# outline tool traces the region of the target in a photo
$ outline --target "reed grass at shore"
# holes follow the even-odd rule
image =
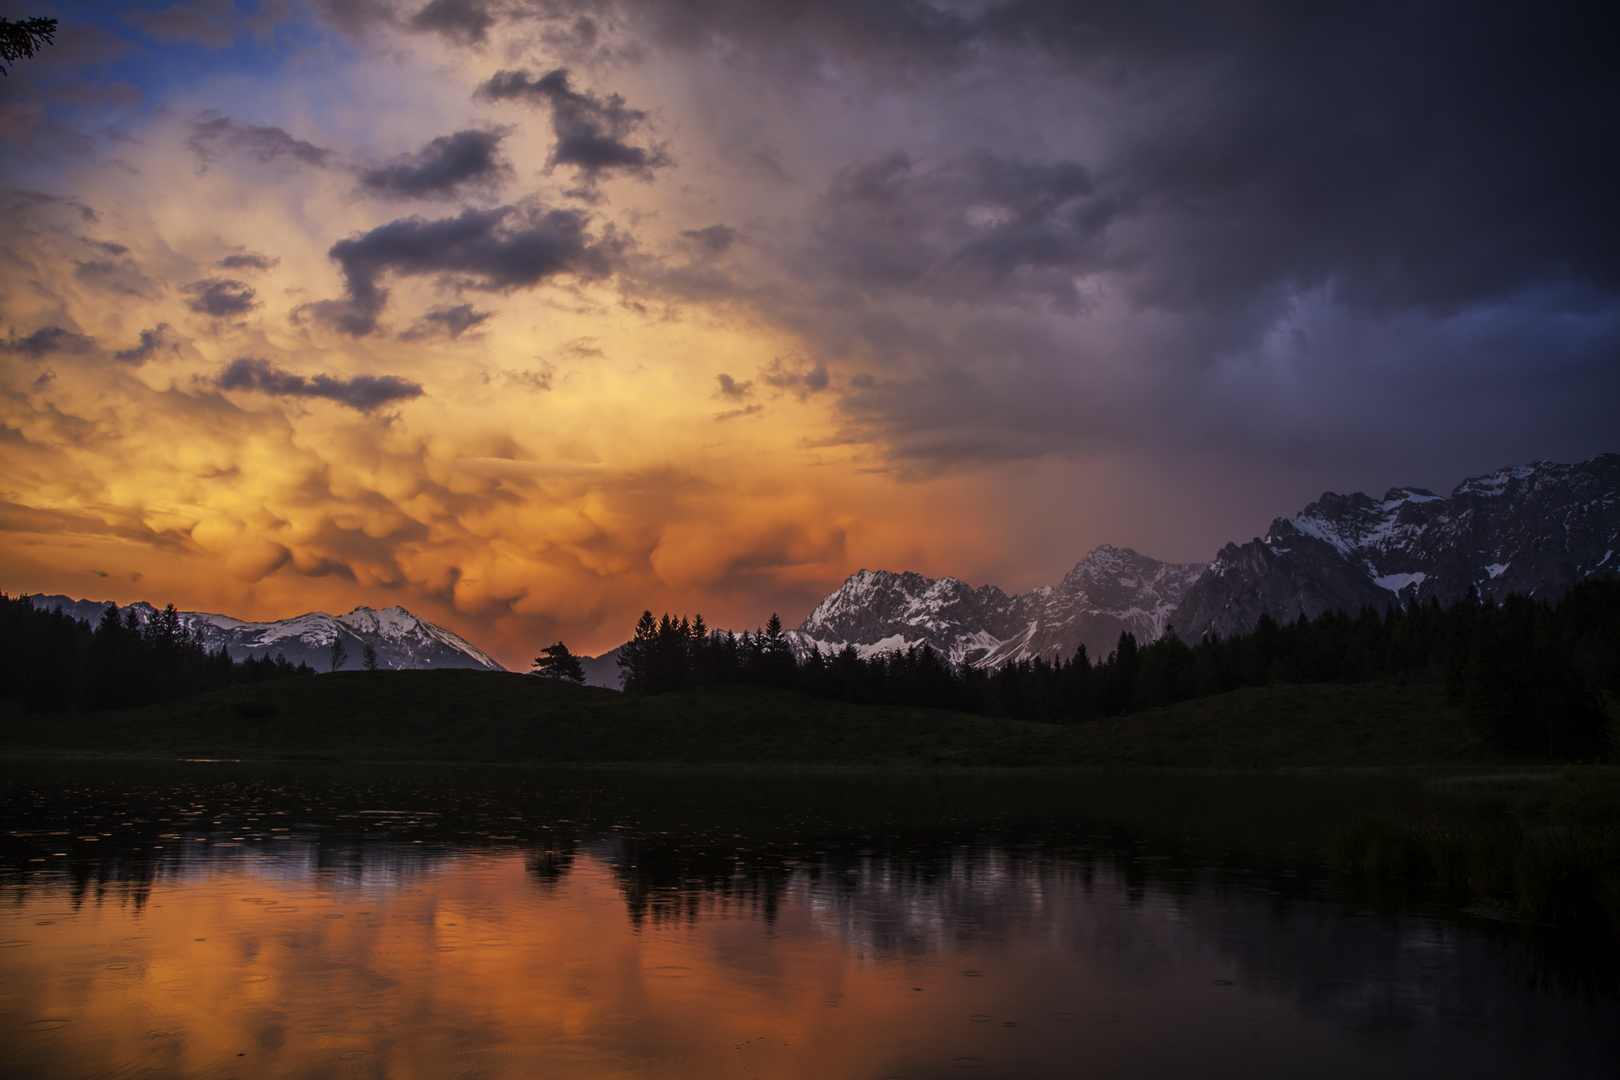
[[[1496,821],[1464,825],[1372,814],[1345,825],[1332,840],[1332,856],[1335,867],[1357,877],[1431,887],[1461,900],[1487,904],[1524,921],[1620,937],[1620,775],[1609,769],[1570,773],[1549,794],[1531,797],[1515,814]]]

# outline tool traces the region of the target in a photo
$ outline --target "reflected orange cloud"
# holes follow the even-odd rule
[[[717,900],[687,919],[639,925],[630,919],[610,868],[583,858],[561,883],[538,884],[520,855],[491,855],[369,886],[255,874],[250,865],[157,884],[142,908],[110,896],[76,906],[57,888],[31,892],[8,915],[27,932],[4,955],[7,988],[0,991],[0,1019],[11,1031],[10,1063],[46,1075],[89,1075],[121,1070],[237,1075],[502,1076],[812,1077],[886,1075],[885,1070],[948,1067],[954,1058],[989,1052],[1000,1032],[967,1021],[994,1000],[998,1015],[1034,1015],[1057,993],[1073,1004],[1102,990],[1068,974],[1060,991],[1048,952],[1032,942],[1006,946],[998,964],[1024,974],[1019,980],[961,978],[958,968],[984,966],[984,960],[938,948],[920,956],[876,956],[838,938],[836,924],[798,898],[786,901],[772,924]]]

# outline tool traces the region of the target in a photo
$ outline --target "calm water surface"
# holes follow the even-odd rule
[[[1620,1069],[1614,954],[1592,941],[1481,920],[1422,896],[1368,895],[1324,869],[1323,842],[1335,822],[1369,807],[1468,818],[1502,808],[1417,777],[1112,776],[987,777],[384,769],[200,764],[155,765],[0,763],[0,1073],[14,1077],[733,1077],[737,1078],[1112,1077],[1616,1076]]]

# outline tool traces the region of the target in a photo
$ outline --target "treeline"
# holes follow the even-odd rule
[[[198,636],[188,633],[172,603],[142,626],[134,611],[110,605],[94,627],[61,611],[35,608],[28,596],[12,597],[0,592],[0,699],[18,700],[28,712],[49,712],[130,707],[165,701],[234,685],[315,673],[307,664],[294,665],[281,656],[233,661],[225,647],[209,652]]]
[[[643,614],[619,661],[626,691],[654,693],[713,683],[755,683],[856,702],[927,707],[1057,723],[1075,723],[1148,709],[1246,687],[1278,683],[1385,682],[1442,684],[1486,741],[1507,752],[1561,758],[1597,758],[1610,753],[1611,713],[1620,697],[1620,582],[1607,578],[1579,584],[1556,605],[1524,597],[1481,603],[1475,594],[1444,609],[1438,602],[1350,614],[1337,612],[1284,624],[1264,614],[1249,634],[1186,643],[1172,632],[1147,645],[1125,632],[1107,658],[1094,663],[1082,645],[1071,658],[1031,659],[992,670],[953,666],[927,645],[862,658],[851,645],[832,655],[816,651],[798,659],[777,617],[755,634],[710,633],[702,620]]]

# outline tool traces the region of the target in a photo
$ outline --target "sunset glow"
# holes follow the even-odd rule
[[[1578,460],[1612,448],[1620,322],[1611,195],[1602,171],[1463,180],[1530,138],[1575,145],[1530,110],[1447,127],[1432,148],[1416,135],[1432,91],[1391,80],[1338,101],[1379,37],[1370,18],[1311,74],[1292,67],[1294,24],[1220,22],[1192,41],[1144,43],[1113,13],[1083,35],[1057,31],[1038,5],[896,5],[891,22],[843,4],[352,2],[223,1],[190,5],[7,5],[63,20],[57,41],[0,85],[5,236],[0,241],[0,575],[7,590],[176,605],[257,620],[396,603],[458,631],[515,669],[557,637],[588,653],[623,642],[642,608],[704,613],[711,626],[754,627],[776,610],[791,625],[856,568],[910,569],[1018,589],[1054,582],[1095,544],[1130,545],[1163,560],[1204,560],[1328,489],[1435,486],[1519,460]],[[1251,105],[1301,97],[1328,104],[1310,122],[1334,148],[1313,147],[1287,117],[1266,128]],[[1489,79],[1459,67],[1440,80],[1465,100]],[[1429,62],[1416,54],[1386,58],[1396,75]]]

